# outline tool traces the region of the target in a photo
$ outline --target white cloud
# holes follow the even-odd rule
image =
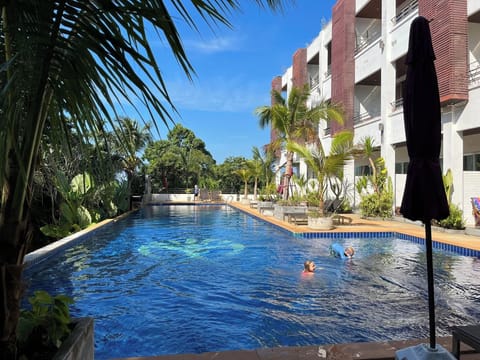
[[[193,51],[197,51],[206,54],[211,54],[230,51],[238,51],[242,42],[241,38],[235,37],[230,37],[220,36],[205,40],[200,40],[188,39],[184,41],[185,46],[188,52]]]
[[[270,100],[269,93],[265,88],[265,84],[256,83],[243,78],[230,78],[220,77],[211,79],[204,83],[197,80],[192,84],[187,81],[178,81],[167,84],[171,98],[177,107],[181,109],[215,112],[247,112],[252,113],[256,107],[269,104]]]

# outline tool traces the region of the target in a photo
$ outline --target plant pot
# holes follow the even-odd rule
[[[244,205],[250,205],[250,199],[244,197],[244,198],[241,199],[240,203]]]
[[[94,322],[93,318],[85,317],[87,318],[80,318],[73,321],[75,325],[69,336],[62,344],[53,358],[53,360],[94,360]]]
[[[314,217],[308,216],[308,227],[312,229],[319,230],[330,230],[334,229],[333,223],[333,219],[331,216],[323,217]]]
[[[273,216],[277,219],[282,221],[286,221],[288,216],[294,214],[305,214],[307,211],[307,206],[295,205],[282,205],[276,204],[274,205]]]

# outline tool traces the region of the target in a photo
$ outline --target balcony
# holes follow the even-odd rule
[[[366,36],[362,37],[357,37],[357,43],[354,52],[355,56],[356,55],[370,44],[380,38],[381,34],[382,33],[378,32],[368,33],[367,31]]]
[[[319,84],[319,74],[317,73],[311,76],[310,77],[309,84],[310,82],[310,89],[312,89],[316,88]]]
[[[403,107],[403,98],[399,98],[394,101],[392,103],[391,101],[392,111],[394,111],[402,107]]]
[[[407,17],[411,12],[415,11],[418,7],[418,0],[413,0],[398,12],[396,16],[391,19],[391,20],[394,25],[401,21],[403,19]]]
[[[376,111],[377,112],[364,112],[355,114],[353,118],[354,125],[357,125],[366,121],[374,118],[380,116],[380,112]]]
[[[468,76],[469,82],[470,85],[475,84],[477,84],[480,80],[480,63],[477,61],[470,63],[469,66]]]
[[[331,74],[331,64],[329,64],[327,68],[327,70],[324,75],[325,77],[329,77]]]

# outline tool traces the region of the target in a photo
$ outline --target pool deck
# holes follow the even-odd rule
[[[357,343],[311,346],[266,348],[254,350],[242,350],[218,352],[211,352],[199,354],[185,354],[143,357],[134,357],[121,359],[117,358],[114,360],[319,360],[323,359],[328,360],[345,360],[349,359],[362,360],[391,360],[395,359],[395,351],[420,344],[430,344],[428,339],[421,340],[413,340],[370,343]],[[480,354],[476,353],[469,347],[461,343],[461,360],[476,360],[480,359]],[[451,337],[439,337],[436,342],[448,351],[451,351]]]
[[[328,231],[329,232],[397,232],[421,238],[425,238],[425,231],[424,226],[420,223],[411,222],[400,217],[395,220],[376,220],[364,219],[358,214],[344,214],[344,216],[352,220],[351,224],[345,225],[336,225],[335,229]],[[471,233],[477,235],[468,235],[461,231],[439,231],[432,227],[432,240],[465,248],[480,251],[480,229],[469,228]],[[260,214],[258,210],[249,206],[238,203],[230,203],[230,205],[243,211],[288,230],[293,232],[304,233],[315,233],[320,231],[311,229],[306,226],[299,226],[283,221],[276,219],[272,216]]]
[[[407,340],[391,341],[368,343],[330,344],[319,344],[315,346],[285,347],[266,348],[253,350],[241,350],[195,354],[185,354],[126,358],[121,360],[275,360],[315,360],[324,359],[328,360],[339,359],[378,360],[395,359],[395,351],[419,344],[429,344],[429,339],[409,339]],[[424,238],[425,232],[423,224],[404,221],[400,219],[396,220],[373,220],[363,219],[357,214],[344,214],[353,221],[348,225],[339,225],[329,232],[397,232],[417,237]],[[451,233],[436,230],[432,228],[432,240],[474,250],[480,250],[480,230],[470,228],[472,235],[456,232]],[[271,216],[260,214],[258,210],[247,205],[235,202],[230,205],[252,215],[290,231],[299,233],[318,232],[317,230],[312,230],[305,226],[299,226],[275,219]],[[469,347],[461,343],[461,358],[467,360],[480,359],[480,354],[475,352]],[[451,351],[451,336],[437,338],[437,343],[443,346],[446,350]],[[429,322],[427,313],[424,321]]]

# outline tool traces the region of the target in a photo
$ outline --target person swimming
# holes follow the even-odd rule
[[[346,248],[343,248],[343,246],[337,243],[335,243],[330,246],[330,254],[341,259],[352,258],[355,252],[354,248],[350,246]]]
[[[312,274],[315,272],[316,266],[314,262],[310,260],[308,260],[304,262],[304,268],[303,273],[306,274]]]

